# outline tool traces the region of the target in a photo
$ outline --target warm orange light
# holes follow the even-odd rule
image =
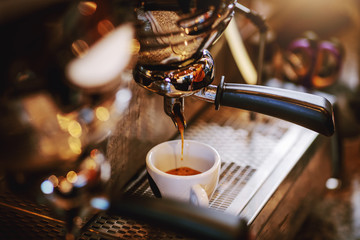
[[[54,185],[52,186],[57,187],[59,183],[59,179],[54,175],[52,175],[47,179]]]
[[[78,9],[80,13],[81,14],[85,16],[89,16],[93,14],[96,10],[97,8],[97,4],[95,2],[87,1],[83,1],[78,4]]]
[[[59,190],[64,193],[67,193],[71,191],[73,186],[72,185],[70,182],[63,178],[63,179],[60,180],[59,186]]]
[[[76,138],[79,138],[82,134],[82,128],[79,122],[78,122],[74,120],[70,121],[70,122],[68,126],[68,131],[70,135]]]
[[[77,155],[81,153],[82,151],[81,149],[82,145],[80,139],[75,137],[69,137],[68,139],[68,143],[69,147],[73,153],[77,154]]]
[[[99,34],[103,36],[110,32],[110,31],[114,30],[114,26],[110,21],[105,19],[105,20],[100,21],[97,26],[97,30]]]
[[[73,42],[71,48],[73,53],[76,57],[80,57],[87,53],[88,49],[89,49],[89,45],[83,40],[80,40],[80,39]]]
[[[132,54],[137,54],[140,50],[140,44],[138,40],[137,39],[133,39],[132,42],[131,46],[131,50]]]
[[[58,123],[60,127],[63,131],[67,131],[70,121],[71,121],[70,118],[64,116],[60,114],[58,114],[56,115]]]
[[[90,153],[90,157],[93,158],[95,158],[99,153],[100,155],[100,151],[97,149],[93,149]]]
[[[108,110],[109,109],[107,109],[104,107],[98,107],[96,110],[96,117],[101,121],[106,121],[110,118],[110,114]]]
[[[69,171],[66,176],[67,181],[71,183],[75,183],[76,182],[78,177],[75,171]]]
[[[91,158],[87,158],[84,162],[84,165],[87,170],[92,170],[96,169],[97,165],[95,161],[92,159]]]

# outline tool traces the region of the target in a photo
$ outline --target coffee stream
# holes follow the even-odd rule
[[[184,142],[184,138],[185,122],[182,115],[180,111],[179,105],[177,105],[176,108],[174,106],[174,113],[175,117],[174,118],[177,124],[178,130],[181,136],[182,147],[181,148],[181,160],[183,160],[183,156]]]
[[[178,130],[179,130],[181,137],[182,146],[181,147],[181,160],[183,160],[183,156],[184,144],[184,132],[185,128],[183,123],[181,123],[183,122],[178,120],[180,118],[177,118]]]
[[[178,130],[181,136],[181,144],[182,142],[181,151],[181,161],[183,161],[184,140],[185,121],[184,123],[183,118],[183,117],[179,110],[180,109],[176,109],[179,111],[174,111],[176,123],[177,123]],[[198,171],[188,167],[179,167],[181,168],[177,168],[167,171],[166,173],[174,175],[183,175],[181,176],[195,175],[200,173],[202,173]]]

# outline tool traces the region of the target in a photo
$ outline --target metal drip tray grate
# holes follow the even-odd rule
[[[223,108],[220,112],[207,108],[199,118],[189,125],[185,132],[185,139],[192,139],[206,143],[214,147],[220,154],[222,161],[219,184],[210,201],[210,207],[217,210],[229,212],[233,214],[239,214],[251,197],[266,180],[271,173],[288,152],[296,145],[301,135],[310,131],[284,121],[259,114],[253,119],[249,112],[236,109]],[[115,216],[98,215],[88,227],[99,234],[124,239],[184,239],[185,237],[172,232],[156,229],[147,224],[136,222]],[[145,169],[126,187],[126,192],[133,195],[150,197],[154,197],[147,180]],[[91,234],[94,239],[94,231],[85,234]],[[317,134],[309,134],[313,137]]]
[[[244,193],[249,193],[248,189],[256,190],[258,186],[262,184],[288,151],[296,142],[299,136],[306,130],[287,122],[277,119],[258,114],[251,120],[250,112],[235,109],[224,108],[220,111],[208,109],[202,113],[200,118],[191,123],[185,132],[185,139],[192,139],[206,143],[214,147],[220,154],[222,161],[219,184],[210,201],[210,207],[217,210],[230,212],[237,215],[250,196],[243,197]],[[185,237],[175,233],[154,228],[147,224],[116,216],[98,215],[88,227],[93,231],[89,231],[83,236],[99,239],[95,233],[105,236],[126,239],[185,239]],[[127,193],[138,196],[154,197],[147,180],[145,169],[126,188]],[[236,211],[230,210],[237,206]],[[250,186],[249,181],[253,181]]]
[[[190,139],[199,141],[211,145],[219,152],[222,162],[219,184],[210,201],[210,207],[222,211],[226,211],[236,198],[247,183],[260,167],[265,166],[271,172],[267,162],[271,160],[273,168],[281,159],[283,154],[275,155],[271,153],[281,147],[286,153],[289,142],[289,137],[285,137],[290,133],[292,136],[292,141],[296,140],[290,131],[294,125],[284,121],[259,114],[252,116],[246,111],[235,109],[224,108],[220,111],[208,109],[185,130],[185,139]],[[144,170],[135,181],[128,186],[127,192],[134,195],[153,197],[152,193],[146,178],[146,173]],[[255,120],[250,120],[253,116]],[[286,142],[281,140],[285,138]]]
[[[210,207],[216,209],[225,211],[232,202],[236,197],[242,188],[253,174],[256,170],[248,166],[242,168],[234,163],[228,164],[222,164],[222,170],[220,178],[219,186],[214,193],[213,197],[210,202]]]
[[[64,239],[65,233],[64,229],[65,225],[64,221],[59,220],[54,217],[55,215],[47,205],[37,204],[30,200],[10,193],[11,192],[7,192],[0,195],[0,239]]]
[[[218,186],[210,200],[210,207],[219,210],[225,211],[236,197],[243,187],[253,174],[256,170],[249,166],[241,167],[234,162],[228,163],[222,163],[222,164],[219,182]],[[141,196],[154,197],[147,180],[146,171],[143,171],[135,181],[134,184],[129,187],[127,191],[129,193],[137,196]]]
[[[124,239],[128,240],[133,239],[171,239],[175,240],[180,239],[188,239],[180,234],[162,229],[153,225],[142,222],[138,220],[136,221],[129,219],[117,216],[109,216],[104,214],[100,214],[89,224],[88,231],[84,232],[80,240],[92,239],[93,240],[116,239]]]
[[[236,215],[241,214],[248,219],[253,218],[271,196],[271,190],[281,183],[281,178],[273,178],[273,172],[277,172],[277,175],[285,174],[292,166],[288,164],[286,171],[279,168],[280,163],[285,162],[295,163],[301,156],[317,135],[311,131],[281,120],[258,114],[251,116],[249,112],[237,109],[223,108],[219,111],[207,108],[189,125],[185,132],[185,139],[191,139],[206,143],[214,147],[219,152],[222,161],[220,177],[218,186],[210,201],[210,208],[230,213]],[[185,237],[173,232],[163,230],[148,224],[117,216],[110,216],[101,212],[85,222],[80,239],[185,239]],[[0,199],[0,213],[8,218],[26,219],[28,214],[31,218],[38,218],[26,224],[30,226],[36,224],[36,227],[29,231],[35,232],[34,237],[60,239],[64,236],[63,228],[64,222],[48,217],[47,210],[40,206],[20,202],[14,204],[12,196],[4,195],[6,199]],[[154,197],[147,180],[145,168],[126,186],[125,191],[130,194],[141,196]],[[271,186],[266,188],[266,194],[262,195],[259,200],[252,201],[254,194],[259,192],[261,186]],[[293,161],[282,161],[290,155]],[[3,229],[7,228],[5,222],[1,222]],[[271,175],[271,182],[267,181]],[[248,209],[249,204],[252,208]]]

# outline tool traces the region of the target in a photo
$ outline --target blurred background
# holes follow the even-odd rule
[[[319,89],[334,95],[338,104],[340,115],[337,122],[343,142],[344,149],[342,153],[343,163],[341,170],[342,185],[339,189],[326,191],[324,196],[311,212],[298,232],[296,239],[360,239],[359,188],[360,153],[359,126],[360,107],[359,102],[359,57],[360,51],[359,47],[360,21],[359,2],[350,0],[340,1],[336,0],[324,1],[276,1],[245,1],[249,6],[265,16],[270,29],[268,45],[268,57],[265,61],[264,74],[271,78],[279,76],[276,68],[278,52],[287,48],[291,42],[304,36],[305,31],[314,31],[320,39],[325,40],[335,38],[343,45],[344,51],[343,63],[336,82],[330,86]],[[255,38],[251,36],[250,26],[245,26],[243,35],[250,34],[247,43],[251,45]]]

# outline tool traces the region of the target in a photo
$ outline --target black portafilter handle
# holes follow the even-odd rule
[[[216,110],[221,106],[226,106],[243,109],[260,113],[288,121],[312,130],[326,136],[331,136],[334,132],[334,123],[331,103],[325,98],[320,96],[307,93],[258,85],[228,83],[224,83],[224,78],[222,78],[216,92],[215,103]]]
[[[237,216],[218,211],[213,209],[196,206],[186,203],[167,199],[138,197],[130,196],[123,196],[112,199],[110,208],[108,209],[108,213],[140,220],[155,227],[160,227],[166,230],[170,230],[193,238],[219,240],[245,240],[250,239],[249,231],[246,219]]]

